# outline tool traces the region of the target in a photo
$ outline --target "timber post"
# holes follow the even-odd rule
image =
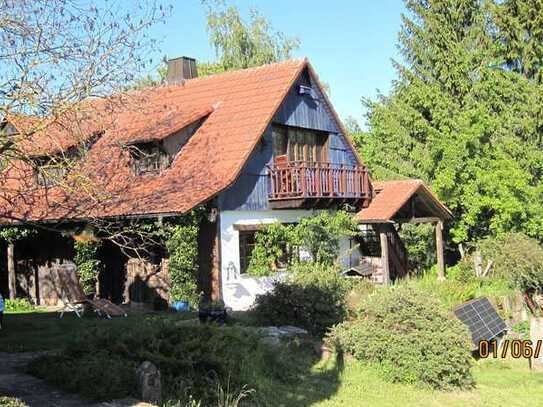
[[[9,296],[10,300],[14,300],[16,297],[16,275],[15,270],[14,247],[14,243],[9,242],[7,248],[7,256],[8,276],[8,280]]]
[[[381,251],[381,255],[383,275],[383,286],[390,286],[390,275],[389,258],[388,237],[383,227],[379,228],[380,237]]]
[[[444,256],[443,233],[443,223],[441,220],[436,223],[435,229],[436,237],[437,264],[438,268],[438,280],[441,281],[445,280],[445,269]]]

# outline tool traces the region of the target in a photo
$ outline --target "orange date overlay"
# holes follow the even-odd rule
[[[512,358],[524,358],[528,359],[535,358],[539,358],[542,349],[543,341],[541,340],[534,341],[528,340],[504,340],[498,343],[494,338],[493,340],[480,340],[478,349],[480,357],[483,358],[505,358],[509,353]]]

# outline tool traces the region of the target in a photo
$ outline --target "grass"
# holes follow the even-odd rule
[[[95,327],[121,326],[129,329],[147,319],[154,318],[164,319],[172,322],[197,317],[196,313],[168,313],[152,314],[134,313],[125,318],[121,317],[110,320],[99,318],[93,314],[78,319],[75,314],[68,313],[60,320],[57,312],[45,312],[35,311],[33,312],[10,313],[4,315],[4,326],[0,333],[0,350],[6,352],[19,352],[57,350],[64,348],[77,333]]]
[[[474,372],[475,378],[477,384],[475,389],[468,391],[443,392],[420,388],[408,385],[386,383],[371,369],[355,363],[348,363],[339,378],[340,385],[336,393],[328,399],[317,402],[312,406],[325,407],[345,406],[350,405],[405,407],[425,406],[446,407],[504,405],[510,407],[543,405],[543,374],[530,372],[526,360],[484,360],[477,362]]]
[[[314,364],[309,359],[292,361],[298,368],[287,381],[270,380],[266,377],[254,377],[255,382],[274,387],[267,388],[265,393],[273,396],[266,395],[264,406],[308,406],[329,407],[355,405],[400,407],[407,406],[482,406],[493,405],[522,406],[543,405],[543,374],[530,372],[526,359],[486,360],[478,361],[474,369],[474,374],[477,384],[475,389],[468,391],[441,392],[408,385],[392,384],[383,381],[374,370],[351,361],[344,364],[331,361]],[[89,317],[79,320],[73,315],[66,315],[61,321],[55,313],[34,313],[30,314],[7,314],[7,329],[0,331],[0,348],[4,351],[27,351],[60,349],[70,342],[72,337],[78,332],[98,326],[106,329],[111,326],[129,330],[139,325],[142,321],[154,318],[173,322],[179,320],[196,317],[192,313],[135,314],[110,321]],[[236,318],[239,322],[247,324],[251,319],[239,313]]]

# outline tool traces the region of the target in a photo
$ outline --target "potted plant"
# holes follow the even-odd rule
[[[223,325],[226,321],[227,315],[227,311],[223,300],[210,300],[202,298],[199,304],[199,312],[198,312],[200,323],[212,322],[216,322],[220,325]]]

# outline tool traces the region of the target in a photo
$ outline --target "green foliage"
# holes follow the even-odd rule
[[[519,289],[524,292],[536,291],[543,289],[543,249],[537,240],[518,233],[507,233],[494,238],[490,237],[480,241],[478,245],[484,260],[483,263],[492,260],[493,264],[491,271],[492,275],[508,282],[510,286]]]
[[[0,228],[0,239],[12,243],[16,241],[31,237],[37,233],[36,229],[30,227],[22,226],[5,226]]]
[[[192,307],[196,307],[198,303],[197,276],[198,272],[198,237],[199,225],[201,218],[201,212],[197,211],[193,211],[192,213],[165,226],[165,231],[166,239],[165,244],[168,251],[169,258],[168,267],[171,283],[170,296],[172,301],[181,300],[187,300]]]
[[[408,254],[409,266],[412,273],[420,274],[424,271],[435,265],[437,261],[436,256],[436,251],[433,225],[429,224],[411,224],[407,223],[402,225],[399,234],[407,250]]]
[[[290,58],[292,51],[299,47],[299,39],[286,37],[283,33],[274,30],[269,20],[258,13],[257,9],[250,9],[250,19],[248,23],[243,20],[238,9],[233,6],[225,7],[221,1],[206,1],[207,11],[207,28],[210,42],[215,50],[218,61],[214,64],[199,64],[199,74],[204,75],[234,69],[241,69],[276,62]]]
[[[293,276],[287,280],[276,284],[273,291],[257,296],[254,311],[257,320],[262,324],[281,325],[293,325],[301,327],[316,335],[323,335],[330,327],[344,319],[347,314],[345,299],[348,286],[344,278],[340,276],[337,269],[315,263],[302,263],[292,268]]]
[[[505,0],[493,5],[492,11],[497,30],[497,36],[499,47],[498,56],[500,56],[509,68],[541,83],[543,78],[541,67],[543,66],[543,9],[539,0],[522,1],[516,0]]]
[[[0,396],[0,406],[5,407],[28,407],[28,405],[20,400],[15,398]]]
[[[297,237],[296,228],[294,225],[285,225],[278,222],[266,226],[265,230],[256,233],[255,240],[255,246],[251,254],[251,260],[248,269],[248,273],[255,276],[264,276],[277,269],[279,260],[286,255],[285,251],[299,245]]]
[[[4,300],[5,310],[6,313],[14,313],[29,312],[34,310],[34,306],[30,303],[28,299],[24,298],[17,298],[13,300],[8,299]]]
[[[74,248],[75,252],[74,261],[77,267],[77,272],[79,280],[85,294],[88,295],[95,293],[97,279],[102,265],[98,253],[101,245],[101,241],[88,239],[84,240],[77,240],[74,244]]]
[[[243,394],[247,400],[258,402],[258,398],[267,396],[271,384],[280,384],[293,379],[291,374],[297,371],[298,354],[305,352],[301,349],[280,348],[281,357],[277,357],[277,349],[271,349],[261,344],[257,335],[249,329],[203,325],[180,326],[154,318],[142,322],[128,330],[116,325],[93,328],[83,331],[61,354],[48,356],[31,363],[30,372],[65,390],[81,393],[90,398],[100,400],[109,400],[135,394],[135,368],[145,361],[151,361],[161,371],[164,400],[172,405],[179,401],[183,406],[191,399],[200,401],[202,406],[214,405],[230,396]],[[255,389],[254,393],[248,394],[246,389]]]
[[[313,260],[317,263],[327,265],[332,265],[338,256],[340,239],[347,236],[353,236],[358,233],[357,226],[352,217],[349,213],[340,210],[336,212],[324,211],[318,213],[317,215],[301,219],[296,228],[299,244],[304,248],[308,250]]]
[[[473,283],[477,278],[474,268],[473,260],[471,256],[467,256],[459,261],[456,265],[447,268],[446,275],[447,273],[447,278],[460,283],[467,284]]]
[[[520,334],[521,338],[526,339],[530,339],[530,325],[529,321],[522,321],[515,324],[511,327],[512,331],[517,333]]]
[[[297,252],[302,248],[308,251],[311,257],[311,262],[331,266],[337,258],[339,252],[340,238],[354,236],[357,232],[357,227],[350,214],[344,211],[331,212],[327,211],[322,211],[315,215],[301,219],[297,225],[283,225],[279,223],[271,224],[256,235],[256,243],[251,256],[251,262],[248,270],[249,274],[259,276],[268,275],[277,268],[278,261],[284,254],[285,249],[293,253]],[[290,262],[296,262],[299,260],[291,257]]]
[[[383,377],[392,382],[413,383],[425,385],[439,389],[466,388],[472,386],[474,382],[470,371],[472,363],[470,350],[471,344],[470,336],[463,324],[441,308],[436,297],[409,287],[398,287],[381,291],[370,297],[362,304],[359,314],[355,320],[345,322],[334,327],[327,340],[344,350],[352,353],[356,359],[364,363],[376,366]]]
[[[399,43],[405,65],[396,64],[400,76],[389,96],[366,102],[368,110],[368,132],[355,135],[356,141],[374,177],[383,179],[411,177],[424,179],[455,214],[450,232],[454,242],[464,242],[507,231],[519,231],[539,239],[543,238],[543,202],[540,198],[543,156],[541,106],[542,86],[529,75],[501,68],[504,61],[511,60],[497,38],[512,38],[517,34],[509,34],[502,30],[510,19],[506,14],[514,12],[513,2],[506,1],[504,7],[494,8],[491,3],[474,0],[408,0]],[[533,31],[525,29],[539,20],[539,11],[528,17],[529,6],[523,5],[521,11],[523,22],[506,29],[524,33],[515,41],[527,52],[536,44],[540,44],[538,30]],[[522,54],[527,58],[539,59],[539,50],[533,54]],[[507,23],[497,24],[498,19]]]

